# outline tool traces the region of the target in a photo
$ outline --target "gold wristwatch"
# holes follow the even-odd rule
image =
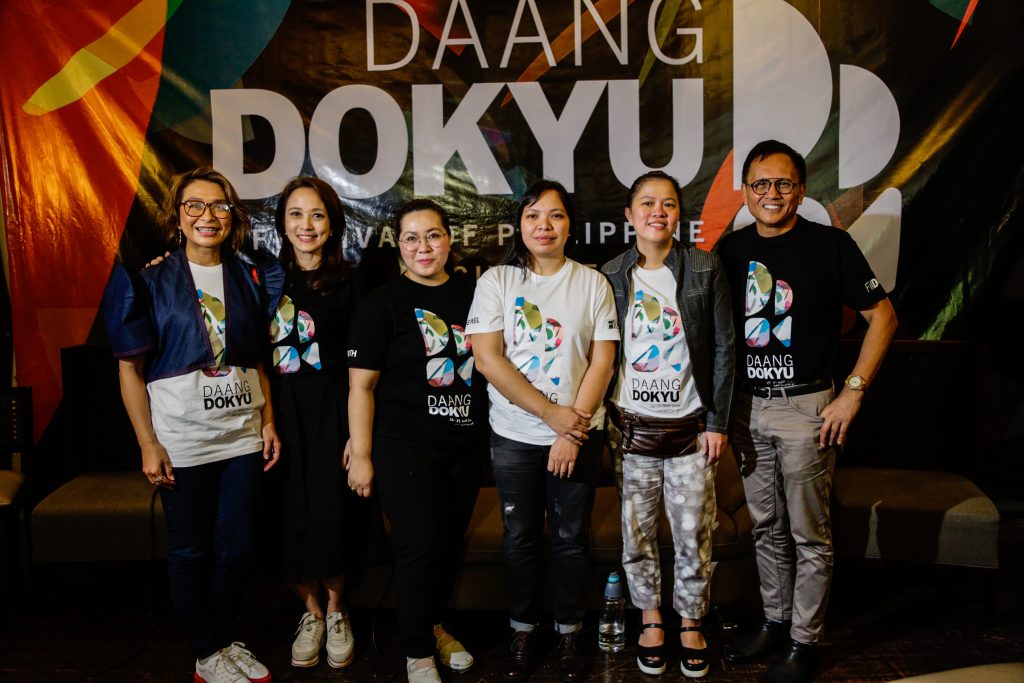
[[[849,375],[845,381],[845,386],[853,391],[864,391],[868,385],[867,381],[861,375]]]

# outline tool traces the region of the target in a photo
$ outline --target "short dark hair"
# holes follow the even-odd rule
[[[631,207],[632,202],[642,185],[647,182],[653,180],[663,180],[669,182],[675,191],[677,202],[682,212],[682,196],[681,187],[677,179],[661,170],[655,170],[643,174],[639,176],[634,180],[629,189],[625,205],[626,208]]]
[[[394,226],[396,242],[401,233],[401,224],[405,217],[413,213],[421,211],[431,211],[437,215],[446,234],[451,237],[450,217],[446,210],[433,200],[425,198],[415,198],[408,201],[399,208],[395,215]],[[443,270],[450,276],[454,271],[454,266],[451,248]]]
[[[774,154],[782,154],[790,158],[797,170],[800,185],[806,183],[807,168],[805,158],[791,147],[779,141],[771,139],[760,142],[751,149],[744,162],[742,169],[742,182],[746,182],[750,166],[755,160],[759,161]]]
[[[575,229],[576,224],[574,206],[568,191],[559,181],[545,179],[533,183],[522,195],[517,206],[516,219],[514,230],[513,240],[500,265],[512,265],[521,268],[524,272],[530,268],[531,260],[531,255],[524,242],[522,236],[521,228],[522,218],[527,208],[536,203],[544,192],[552,191],[557,193],[565,209],[569,222],[569,235],[564,248],[564,252],[567,256],[576,242]]]
[[[324,205],[328,216],[330,231],[321,251],[321,265],[310,279],[309,288],[315,291],[328,291],[344,280],[351,270],[351,264],[344,258],[344,238],[346,231],[346,221],[341,201],[332,187],[321,179],[311,176],[299,176],[289,181],[281,191],[275,213],[275,228],[281,239],[279,259],[289,278],[293,277],[298,269],[293,248],[286,236],[285,225],[287,202],[291,194],[300,188],[308,188],[317,193]]]
[[[178,174],[172,177],[170,185],[165,195],[162,210],[164,227],[168,245],[175,245],[179,238],[179,211],[185,189],[194,181],[206,181],[218,185],[222,190],[228,203],[232,205],[232,226],[229,238],[222,246],[222,250],[225,246],[237,254],[244,246],[251,227],[250,215],[229,180],[221,173],[210,167],[199,167],[190,171]]]

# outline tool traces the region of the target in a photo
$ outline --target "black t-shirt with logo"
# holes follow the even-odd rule
[[[733,298],[733,308],[737,333],[737,382],[756,387],[784,387],[827,379],[833,376],[841,328],[843,304],[862,311],[887,297],[856,243],[846,231],[799,218],[797,224],[785,234],[768,238],[760,236],[753,225],[725,235],[716,248],[725,266]]]
[[[430,448],[468,444],[479,438],[486,423],[487,398],[484,378],[476,371],[472,352],[464,331],[473,293],[473,283],[454,277],[437,286],[425,286],[400,275],[374,291],[358,304],[351,322],[349,336],[348,367],[381,371],[377,387],[374,435],[421,444]]]

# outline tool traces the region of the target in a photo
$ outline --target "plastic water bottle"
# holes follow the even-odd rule
[[[609,574],[604,591],[602,608],[599,621],[598,634],[598,641],[599,649],[604,652],[619,652],[625,648],[625,604],[622,585],[618,571],[614,571]]]

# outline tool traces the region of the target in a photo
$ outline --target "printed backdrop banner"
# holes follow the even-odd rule
[[[352,2],[262,0],[117,0],[47,3],[7,0],[0,8],[2,186],[16,382],[34,387],[38,433],[47,425],[59,400],[59,348],[89,340],[102,290],[118,252],[133,268],[163,250],[157,209],[172,173],[209,164],[228,175],[253,213],[256,245],[277,250],[273,213],[279,190],[292,175],[314,174],[331,183],[345,203],[352,257],[371,243],[393,243],[390,215],[411,196],[433,196],[451,212],[460,267],[477,274],[509,246],[516,196],[543,176],[562,181],[575,195],[579,244],[574,258],[595,265],[624,249],[633,234],[622,213],[627,186],[649,169],[665,169],[685,186],[679,238],[710,249],[723,233],[752,221],[740,199],[740,164],[759,139],[780,138],[807,156],[810,169],[803,215],[851,232],[896,303],[904,336],[954,338],[1000,257],[1021,191],[1020,155],[1004,154],[1007,139],[1020,139],[1024,5],[983,0],[854,1],[826,0],[367,0]]]

